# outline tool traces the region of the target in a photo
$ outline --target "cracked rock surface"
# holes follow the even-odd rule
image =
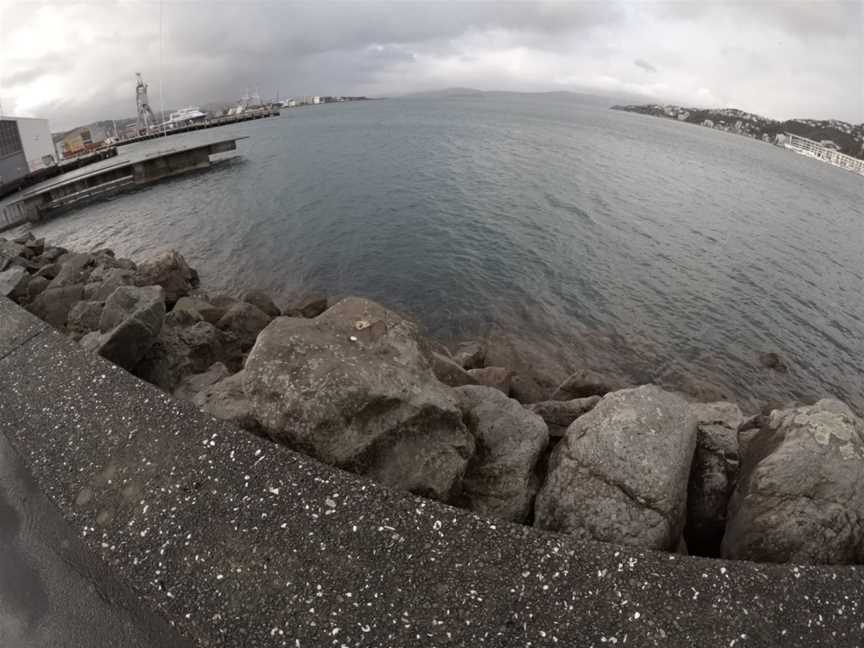
[[[610,393],[591,411],[575,420],[553,453],[545,483],[538,494],[535,506],[535,525],[544,529],[567,532],[583,539],[592,539],[663,550],[673,550],[682,532],[685,519],[688,476],[696,441],[696,419],[686,401],[678,395],[649,385]]]
[[[757,561],[834,564],[862,562],[864,558],[864,423],[844,403],[831,399],[822,399],[814,405],[783,410],[774,410],[747,445],[737,486],[729,504],[728,523],[722,546],[724,557]]]

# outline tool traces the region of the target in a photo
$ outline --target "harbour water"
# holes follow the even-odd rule
[[[562,96],[501,95],[496,97],[396,99],[285,110],[281,117],[217,129],[229,136],[249,136],[241,156],[204,173],[183,177],[72,212],[36,228],[35,234],[75,249],[109,245],[120,255],[141,259],[164,248],[177,247],[200,272],[208,292],[236,292],[253,287],[266,289],[286,303],[308,291],[364,295],[415,315],[430,335],[443,339],[503,334],[570,368],[587,366],[636,381],[656,380],[672,386],[723,393],[753,406],[763,400],[813,399],[830,393],[864,411],[864,178],[766,144],[696,126],[584,105]],[[789,367],[786,374],[761,368],[756,358],[762,351],[777,351]],[[175,136],[195,140],[202,132]]]

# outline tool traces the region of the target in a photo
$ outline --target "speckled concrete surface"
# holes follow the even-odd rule
[[[138,597],[118,575],[88,550],[76,536],[73,529],[41,492],[4,435],[0,433],[0,646],[7,648],[58,648],[63,647],[122,648],[178,648],[191,644],[181,639],[163,617],[142,606]]]
[[[63,512],[76,532],[151,605],[202,646],[808,646],[864,646],[864,571],[859,568],[825,568],[728,563],[580,542],[528,528],[481,519],[466,512],[391,491],[322,465],[205,416],[97,358],[88,356],[59,334],[46,329],[0,360],[0,430],[12,441],[42,488]]]
[[[10,300],[4,297],[0,297],[0,359],[17,349],[28,340],[47,329],[49,325],[33,316]]]

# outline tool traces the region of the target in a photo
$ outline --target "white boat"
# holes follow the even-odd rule
[[[207,114],[203,112],[196,106],[191,106],[182,108],[177,111],[170,114],[168,119],[163,125],[169,128],[172,128],[185,125],[208,118]]]

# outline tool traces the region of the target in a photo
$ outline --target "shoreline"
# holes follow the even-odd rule
[[[764,508],[777,493],[749,492],[751,475],[772,466],[762,440],[774,438],[787,463],[822,462],[837,481],[829,491],[839,504],[860,477],[847,475],[834,463],[854,457],[864,465],[864,424],[845,404],[827,399],[813,405],[771,404],[750,417],[730,402],[701,402],[653,385],[628,384],[584,367],[560,381],[506,345],[474,340],[452,349],[421,336],[417,322],[367,299],[351,296],[334,303],[315,295],[282,309],[266,294],[252,289],[239,297],[206,294],[196,273],[174,250],[142,263],[116,258],[108,248],[81,254],[48,245],[30,235],[11,241],[0,239],[0,287],[16,302],[95,353],[165,391],[258,436],[385,485],[464,508],[484,516],[593,539],[668,551],[774,562],[852,563],[864,560],[864,537],[843,540],[828,550],[791,526],[826,524],[819,509],[790,511],[790,521],[771,522]],[[800,446],[799,422],[812,420],[819,447]],[[818,440],[824,426],[851,444],[839,449]],[[784,359],[768,352],[759,361],[771,371],[785,371]],[[795,488],[814,488],[805,482],[774,485],[789,497],[807,496]],[[864,500],[844,503],[850,513],[864,512]]]

